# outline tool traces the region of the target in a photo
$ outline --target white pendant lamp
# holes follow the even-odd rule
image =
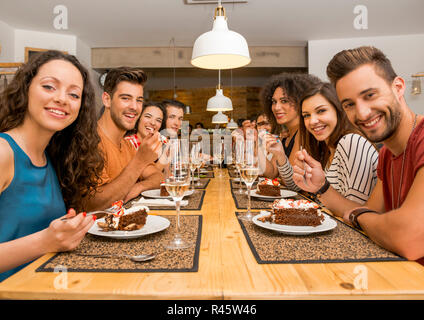
[[[215,10],[215,15],[212,30],[202,34],[195,41],[192,54],[191,64],[197,67],[205,69],[229,69],[238,68],[249,64],[251,60],[246,39],[241,35],[228,29],[227,20],[224,9],[219,1],[218,6]]]
[[[215,112],[222,111],[231,111],[233,110],[232,103],[231,99],[223,95],[223,91],[220,84],[221,82],[221,70],[219,70],[219,80],[218,87],[216,90],[216,95],[208,99],[207,106],[207,111]]]
[[[238,127],[237,123],[234,122],[233,118],[231,118],[230,122],[227,124],[226,128],[231,129],[237,129]]]
[[[219,124],[229,123],[228,122],[228,117],[220,111],[217,114],[212,117],[212,123]]]
[[[216,95],[208,99],[207,106],[207,111],[215,112],[220,111],[229,111],[233,110],[232,104],[231,100],[227,97],[223,95],[223,90],[219,88],[216,91]]]

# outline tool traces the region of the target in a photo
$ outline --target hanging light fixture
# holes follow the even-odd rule
[[[411,94],[416,95],[421,94],[421,81],[420,77],[424,77],[424,71],[423,73],[419,73],[412,75],[413,80],[412,83],[412,87]]]
[[[219,124],[229,123],[228,122],[228,117],[220,111],[212,117],[212,123]]]
[[[215,112],[220,111],[232,111],[233,109],[231,99],[223,95],[223,91],[221,87],[221,70],[219,70],[219,80],[218,87],[216,90],[216,95],[208,99],[207,106],[207,111]]]
[[[237,123],[233,121],[233,110],[231,113],[231,119],[229,123],[227,124],[226,128],[231,129],[237,129],[238,127]],[[232,99],[232,68],[230,71],[230,99]]]
[[[224,9],[221,4],[220,0],[218,2],[218,6],[215,10],[213,26],[212,30],[202,34],[195,41],[192,54],[191,64],[197,67],[205,69],[227,69],[238,68],[249,64],[251,60],[246,39],[241,35],[228,29],[227,20]]]
[[[232,117],[230,121],[227,125],[226,128],[231,129],[237,129],[238,127],[237,123],[235,122],[234,121]]]

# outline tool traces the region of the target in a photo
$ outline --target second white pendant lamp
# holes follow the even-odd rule
[[[223,91],[221,87],[221,70],[219,70],[219,79],[218,86],[216,90],[216,95],[208,99],[207,106],[207,111],[215,112],[222,111],[232,111],[233,109],[232,103],[231,99],[225,96],[224,97]]]
[[[229,69],[238,68],[249,64],[251,60],[246,39],[240,34],[228,29],[227,20],[224,9],[219,0],[218,6],[215,10],[215,15],[212,30],[202,34],[195,41],[192,54],[191,64],[197,67],[205,69]]]

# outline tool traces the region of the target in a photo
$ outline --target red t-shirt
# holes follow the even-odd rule
[[[402,181],[400,181],[402,168],[403,153],[395,157],[385,146],[380,150],[377,171],[378,177],[382,182],[385,207],[386,212],[392,210],[392,183],[392,172],[391,168],[393,164],[393,198],[394,206],[396,206],[398,201],[399,188],[401,183],[401,194],[399,204],[401,206],[408,194],[417,172],[424,164],[424,121],[421,121],[416,127],[411,134],[407,144],[405,158]]]
[[[415,176],[418,171],[424,164],[424,121],[420,121],[410,135],[405,152],[405,158],[402,181],[400,181],[402,168],[403,153],[395,157],[385,146],[380,150],[377,170],[378,178],[382,181],[385,209],[387,211],[393,210],[392,203],[392,172],[391,168],[393,165],[393,202],[394,206],[397,206],[398,197],[400,185],[401,185],[401,192],[399,204],[400,207],[406,198],[414,180]],[[424,265],[424,257],[418,260],[418,262]]]

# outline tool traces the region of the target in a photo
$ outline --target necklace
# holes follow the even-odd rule
[[[393,171],[393,163],[392,161],[391,168],[391,186],[392,206],[392,210],[396,209],[399,207],[402,184],[404,169],[404,164],[406,156],[406,152],[409,140],[409,137],[402,157],[401,174],[400,178],[398,196],[396,206],[395,208],[394,203],[394,187],[393,180],[394,182]],[[417,119],[417,114],[415,114],[413,126],[411,131],[411,135],[415,128]]]

